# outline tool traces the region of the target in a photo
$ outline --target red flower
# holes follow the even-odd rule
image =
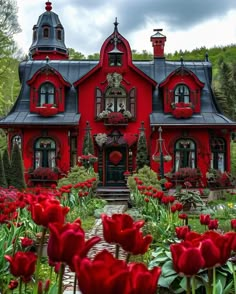
[[[231,227],[235,232],[236,230],[236,219],[232,219],[231,222]]]
[[[65,215],[69,212],[69,207],[63,207],[58,200],[50,199],[44,199],[41,201],[39,197],[38,202],[32,204],[31,207],[31,215],[33,220],[37,225],[41,225],[45,227],[48,227],[49,223],[57,222],[62,223],[64,223],[65,219]]]
[[[8,285],[8,288],[11,290],[13,290],[18,287],[18,281],[16,280],[11,280]]]
[[[20,239],[22,240],[21,241],[22,247],[27,247],[32,245],[33,244],[33,240],[29,238],[25,237]]]
[[[77,255],[74,259],[74,265],[75,269],[78,279],[79,286],[82,293],[91,294],[98,293],[115,294],[126,293],[130,293],[130,286],[128,282],[127,267],[126,263],[121,260],[115,259],[111,253],[106,250],[103,250],[96,255],[92,261],[87,258],[81,260]]]
[[[181,227],[177,227],[175,228],[175,232],[176,234],[178,239],[185,239],[186,234],[189,232],[190,232],[190,230],[189,226],[179,226]]]
[[[85,233],[81,226],[80,220],[79,219],[75,221],[76,222],[63,224],[59,223],[52,223],[49,225],[50,233],[47,250],[48,256],[51,262],[64,262],[68,264],[73,271],[73,264],[72,260],[75,255],[78,255],[82,257],[86,256],[91,247],[100,241],[100,237],[93,237],[85,242]]]
[[[25,282],[29,282],[31,278],[31,277],[34,273],[36,264],[37,256],[32,252],[24,252],[18,251],[12,256],[6,255],[4,256],[6,260],[10,263],[10,271],[13,276],[17,277],[21,277],[24,281]]]
[[[103,229],[103,233],[105,241],[109,243],[113,243],[118,244],[126,251],[135,255],[138,254],[144,254],[148,250],[149,246],[152,241],[152,236],[150,235],[143,236],[143,235],[140,229],[144,224],[144,220],[134,222],[131,216],[127,214],[114,214],[110,217],[104,214],[102,216]]]
[[[91,294],[97,293],[116,294],[124,293],[127,294],[141,294],[146,293],[151,294],[155,294],[157,290],[157,286],[161,271],[160,267],[155,267],[151,270],[148,270],[144,264],[138,263],[132,263],[127,265],[124,261],[115,259],[111,253],[106,250],[103,250],[96,255],[93,261],[86,258],[82,259],[75,257],[74,262],[80,288],[82,293]]]
[[[188,219],[188,215],[184,213],[181,214],[180,215],[179,213],[178,218],[183,219],[183,220]]]
[[[177,273],[182,274],[188,276],[192,276],[197,274],[199,270],[203,267],[205,262],[202,256],[200,249],[194,246],[189,242],[187,241],[183,241],[183,242],[176,244],[171,244],[170,246],[170,250],[172,255],[173,263],[174,268]]]
[[[158,280],[161,274],[161,268],[159,267],[155,267],[151,270],[148,270],[144,264],[140,263],[131,263],[127,265],[130,273],[130,282],[132,290],[128,293],[139,294],[147,293],[150,294],[156,294],[157,292],[157,288]]]
[[[199,218],[201,225],[208,225],[210,221],[210,215],[209,214],[205,214],[204,216],[204,214],[200,214]]]
[[[165,189],[169,190],[173,185],[171,182],[165,182],[164,185]]]
[[[211,230],[216,230],[218,227],[219,223],[217,219],[213,219],[215,220],[210,220],[208,224],[208,229]]]

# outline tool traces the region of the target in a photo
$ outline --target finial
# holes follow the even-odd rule
[[[48,64],[50,60],[49,56],[46,56],[45,58],[46,60],[47,65]]]
[[[205,61],[208,62],[209,61],[209,57],[207,51],[205,54]]]
[[[183,66],[183,56],[180,57],[181,66]]]
[[[52,4],[51,6],[52,3],[48,1],[44,4],[46,4],[46,8],[45,6],[46,11],[51,11],[52,9]]]
[[[117,21],[117,16],[115,19],[114,26],[115,26],[114,30],[117,31],[118,31],[118,27],[117,29],[119,23]]]

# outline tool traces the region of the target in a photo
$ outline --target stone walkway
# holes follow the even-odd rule
[[[101,241],[97,244],[90,250],[89,255],[92,258],[99,251],[106,249],[113,253],[114,255],[115,250],[115,246],[107,243],[104,241],[103,236],[102,223],[101,219],[97,219],[93,228],[88,234],[87,238],[90,238],[94,236],[98,236],[101,237]],[[74,273],[70,272],[69,268],[66,268],[66,271],[64,277],[64,285],[65,289],[64,294],[72,294],[73,292],[74,277]],[[119,203],[121,204],[114,204],[106,205],[104,209],[104,213],[110,216],[115,213],[122,213],[126,211],[127,209],[127,204]],[[120,251],[121,257],[121,258],[125,258],[124,252]],[[81,293],[78,289],[75,293]]]

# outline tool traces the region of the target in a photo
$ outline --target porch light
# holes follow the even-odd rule
[[[157,162],[159,162],[160,173],[161,179],[164,179],[164,161],[170,161],[172,158],[167,151],[166,147],[165,146],[164,141],[162,137],[162,128],[161,125],[158,129],[159,136],[158,137],[156,145],[156,149],[153,155],[152,154],[152,159]]]

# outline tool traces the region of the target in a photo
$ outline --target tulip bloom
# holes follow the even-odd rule
[[[47,250],[48,256],[51,262],[63,262],[69,265],[72,271],[73,269],[73,265],[72,260],[75,255],[78,255],[84,258],[88,252],[91,248],[93,246],[100,241],[100,237],[94,237],[86,241],[85,240],[85,233],[81,226],[80,220],[79,219],[72,223],[61,224],[59,223],[52,223],[49,225],[50,233]]]
[[[186,234],[189,232],[190,232],[190,230],[189,226],[179,226],[181,227],[176,227],[175,230],[176,235],[178,239],[185,239]]]
[[[69,207],[63,207],[58,200],[54,199],[43,199],[41,202],[39,198],[39,201],[31,204],[31,215],[33,220],[37,225],[41,225],[45,227],[48,227],[49,223],[53,223],[56,222],[60,223],[64,223],[66,214],[69,212]]]
[[[76,273],[78,280],[79,287],[82,293],[91,294],[98,293],[115,294],[126,293],[130,293],[128,278],[127,266],[125,262],[121,260],[115,259],[111,253],[106,250],[103,250],[96,255],[93,260],[86,258],[81,259],[77,255],[74,259],[74,265]]]
[[[131,263],[127,265],[130,273],[130,279],[131,289],[132,289],[130,293],[139,294],[147,293],[150,294],[156,294],[157,290],[158,280],[161,274],[161,268],[159,267],[155,267],[151,270],[148,270],[144,264],[140,263]]]
[[[219,223],[217,219],[213,219],[215,220],[210,220],[208,224],[208,229],[211,230],[216,230],[218,227]]]
[[[191,242],[185,241],[182,242],[177,244],[172,244],[170,245],[170,249],[172,256],[173,264],[175,271],[181,275],[184,275],[190,277],[197,274],[200,269],[204,266],[205,262],[200,250],[200,248],[196,247],[191,244]]]
[[[140,254],[144,254],[148,250],[149,246],[152,241],[152,236],[150,235],[143,236],[142,232],[140,230],[144,224],[144,220],[134,222],[131,216],[127,214],[114,214],[110,217],[104,214],[102,215],[103,231],[104,238],[106,242],[120,245],[124,250],[135,255]]]
[[[201,225],[208,225],[210,221],[210,215],[208,214],[200,214],[199,218]]]
[[[138,263],[131,263],[127,265],[124,261],[114,258],[112,254],[106,250],[103,250],[96,255],[92,261],[86,258],[82,259],[75,257],[74,262],[80,288],[82,293],[91,294],[97,293],[116,294],[124,293],[127,294],[141,294],[146,293],[151,294],[155,294],[157,290],[157,284],[162,270],[158,267],[154,267],[152,270],[148,270],[144,264]]]
[[[236,230],[236,219],[232,219],[231,222],[231,227],[235,232]]]
[[[31,276],[33,275],[35,271],[36,265],[37,256],[32,252],[24,252],[18,251],[12,256],[6,255],[4,256],[6,260],[10,263],[10,271],[13,276],[22,278],[24,282],[28,282],[31,280]]]

